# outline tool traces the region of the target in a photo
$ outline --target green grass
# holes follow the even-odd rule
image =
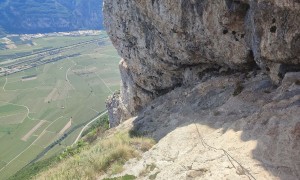
[[[38,146],[43,148],[47,147],[50,143],[51,141],[52,143],[53,139],[54,141],[57,135],[54,133],[47,131],[36,141],[35,145],[36,144]]]
[[[139,137],[130,137],[127,132],[117,132],[112,135],[106,137],[94,144],[90,146],[86,147],[78,152],[73,150],[67,149],[70,155],[62,157],[64,160],[54,165],[49,169],[37,175],[35,179],[95,179],[100,176],[105,174],[108,175],[112,175],[117,174],[123,171],[123,164],[130,159],[135,157],[139,157],[141,153],[147,151],[153,146],[155,142],[150,139]],[[133,179],[135,177],[127,175],[127,176],[121,178],[129,179]]]
[[[27,179],[31,179],[39,173],[48,169],[52,166],[75,156],[79,154],[85,150],[90,148],[95,145],[95,140],[102,137],[103,138],[105,131],[108,130],[108,116],[106,115],[101,117],[94,123],[92,125],[89,129],[87,129],[83,135],[84,136],[78,143],[73,146],[70,146],[66,148],[63,152],[59,153],[56,151],[51,151],[53,152],[47,154],[43,159],[39,161],[26,166],[19,171],[13,176],[9,179],[14,179],[18,180],[20,179],[24,180]],[[6,165],[3,161],[2,166]],[[93,139],[92,141],[90,140]]]
[[[137,178],[135,176],[131,175],[125,175],[121,177],[109,178],[105,178],[102,180],[134,180]]]
[[[103,132],[109,129],[109,119],[108,114],[105,114],[105,115],[101,117],[95,122],[87,129],[83,132],[82,136],[88,135],[85,137],[88,139],[90,135],[91,136],[96,137],[98,136],[94,136],[100,131],[101,132]],[[93,142],[91,141],[87,140],[89,142]]]
[[[25,112],[19,112],[17,113],[4,116],[1,116],[0,119],[0,124],[18,124],[20,123],[26,118],[27,112],[23,111]]]
[[[42,150],[43,150],[43,148],[37,145],[34,145],[32,146],[19,157],[18,160],[24,162],[28,162],[32,160],[36,155],[38,153]]]
[[[10,104],[5,104],[7,105],[0,106],[0,116],[4,116],[6,115],[13,114],[24,111],[25,110],[27,110],[23,107],[19,106]]]
[[[46,169],[53,164],[58,161],[56,156],[53,156],[47,159],[44,159],[35,163],[31,164],[27,166],[26,166],[14,175],[9,178],[9,180],[21,180],[32,179],[33,177],[33,176]]]
[[[57,134],[58,133],[59,133],[62,128],[69,122],[70,118],[61,118],[59,119],[52,124],[52,125],[47,128],[47,130],[53,132]]]
[[[22,123],[22,121],[26,118],[27,112],[26,108],[24,107],[19,106],[10,104],[2,104],[4,105],[0,105],[0,124],[17,124]]]
[[[0,168],[4,167],[6,164],[6,162],[0,161]]]
[[[8,83],[6,86],[6,90],[17,90],[32,89],[37,88],[39,85],[39,81],[37,80],[32,80],[28,81],[23,81],[25,82],[19,81],[11,83]]]
[[[22,161],[16,160],[16,162],[12,163],[5,167],[10,170],[8,170],[1,173],[1,177],[2,179],[6,179],[11,176],[11,175],[15,173],[13,170],[14,169],[20,169],[25,166],[26,166],[27,163]]]
[[[73,119],[71,129],[77,125],[89,121],[98,114],[94,110],[100,112],[105,109],[105,100],[111,93],[102,81],[111,83],[110,87],[114,90],[118,88],[119,79],[118,64],[119,58],[106,57],[98,53],[104,51],[110,52],[111,50],[116,53],[113,55],[117,57],[117,53],[111,45],[100,47],[90,44],[85,47],[72,49],[64,54],[80,52],[80,56],[40,66],[4,77],[0,77],[0,167],[3,163],[13,161],[0,172],[0,180],[5,179],[12,175],[23,167],[31,160],[42,151],[41,147],[45,147],[58,139],[57,135],[60,131],[71,118]],[[86,36],[84,37],[54,37],[35,40],[38,45],[33,48],[38,49],[49,47],[62,46],[92,39],[99,38],[94,36]],[[65,146],[71,145],[79,134],[80,128],[72,133],[62,142],[47,153],[47,157],[63,150]],[[20,139],[37,124],[40,120],[46,120],[48,121],[34,132],[26,143]],[[72,69],[85,69],[85,65],[87,68],[96,67],[96,71],[87,75],[80,76],[73,73]],[[18,52],[26,52],[31,49],[22,46],[16,49],[5,51],[0,51],[0,56],[4,54],[8,55]],[[21,81],[23,76],[37,75],[37,79],[26,81]],[[17,113],[22,113],[19,119],[10,118],[1,118],[3,116],[16,114]],[[49,102],[44,100],[50,95],[55,87],[58,91],[56,94],[51,96]],[[39,147],[32,150],[31,148],[22,153],[18,158],[14,158],[33,143],[32,147]],[[68,74],[68,78],[70,82],[75,89],[72,89],[66,79],[66,73],[69,68]],[[35,142],[34,141],[41,135],[44,130],[49,131],[42,136]],[[4,92],[3,87],[6,77],[8,79]],[[26,117],[28,111],[24,106],[28,107],[30,119]],[[103,64],[105,64],[108,68],[103,68]],[[16,104],[17,105],[11,105],[5,102]]]

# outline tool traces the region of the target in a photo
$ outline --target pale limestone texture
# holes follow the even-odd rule
[[[300,73],[286,73],[281,86],[275,87],[264,73],[251,72],[244,76],[238,73],[233,75],[215,77],[192,86],[178,88],[152,101],[137,117],[122,124],[117,129],[125,130],[130,122],[133,132],[156,139],[158,143],[141,157],[128,161],[124,167],[125,171],[117,176],[128,174],[134,175],[139,179],[155,179],[160,180],[179,179],[183,180],[204,179],[224,179],[267,180],[272,179],[293,180],[300,179]]]
[[[117,176],[128,174],[134,175],[139,179],[274,179],[293,180],[300,179],[300,72],[300,34],[300,0],[155,0],[105,0],[104,7],[105,24],[109,35],[122,58],[120,65],[122,80],[122,88],[120,94],[109,99],[107,105],[109,111],[111,124],[115,126],[130,117],[137,115],[137,117],[122,124],[117,128],[124,129],[130,122],[134,133],[154,138],[158,143],[140,158],[131,160],[124,165],[125,171]]]
[[[275,84],[280,84],[282,78],[286,72],[299,71],[300,55],[300,0],[213,0],[112,0],[104,0],[104,8],[105,26],[112,41],[123,59],[120,67],[122,76],[123,86],[119,104],[127,109],[125,114],[135,115],[150,102],[157,97],[183,85],[194,83],[202,79],[208,71],[220,71],[232,73],[236,71],[245,71],[252,70],[258,67],[267,72]],[[126,116],[121,115],[122,122]],[[115,119],[112,115],[111,119]]]

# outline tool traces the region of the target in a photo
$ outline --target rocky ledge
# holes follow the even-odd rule
[[[215,179],[258,180],[269,179],[295,180],[300,178],[300,73],[287,73],[279,87],[273,85],[268,76],[263,73],[248,72],[246,75],[239,73],[211,78],[194,86],[186,87],[180,87],[154,100],[132,121],[126,121],[124,124],[131,123],[133,133],[154,138],[158,143],[141,157],[128,161],[124,167],[125,171],[117,176],[122,176],[126,174],[134,175],[139,179],[155,179],[160,180],[179,179],[192,180]],[[117,128],[125,129],[123,124]]]
[[[105,26],[114,45],[123,59],[120,65],[122,80],[122,87],[120,98],[110,101],[119,101],[122,110],[121,121],[136,114],[155,98],[172,90],[177,87],[202,80],[208,71],[234,73],[238,71],[247,71],[259,68],[269,74],[274,84],[280,84],[285,72],[300,71],[300,0],[266,0],[262,1],[248,0],[218,0],[214,1],[206,0],[197,1],[193,0],[166,0],[162,1],[156,0],[147,1],[135,0],[117,0],[111,1],[105,0],[104,5]]]
[[[300,113],[300,0],[166,0],[162,1],[156,0],[104,0],[105,24],[110,38],[121,56],[120,69],[122,80],[121,92],[113,95],[107,102],[112,128],[132,116],[137,116],[132,123],[133,131],[157,139],[159,143],[140,159],[127,162],[125,174],[132,174],[142,179],[219,179],[300,179]]]

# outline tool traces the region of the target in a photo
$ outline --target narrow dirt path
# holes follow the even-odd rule
[[[113,93],[113,92],[104,80],[96,73],[95,73],[97,77],[101,80],[110,92]]]
[[[104,112],[90,121],[89,123],[85,125],[81,131],[72,145],[76,144],[80,138],[82,134],[87,127],[94,122],[99,118],[106,114],[108,111],[106,111]]]
[[[6,91],[5,88],[6,85],[8,80],[6,76],[5,82],[3,86],[3,91],[5,92]]]
[[[31,120],[37,120],[33,118],[32,118],[29,116],[30,112],[30,110],[27,106],[23,105],[16,104],[4,101],[0,101],[0,102],[12,105],[23,107],[27,109],[27,113],[26,117]]]
[[[74,86],[73,86],[68,78],[68,72],[71,70],[72,66],[70,67],[69,68],[66,72],[66,77],[65,78],[66,80],[69,84],[72,89],[75,90]]]

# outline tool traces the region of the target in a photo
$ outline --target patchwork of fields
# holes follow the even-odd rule
[[[73,128],[75,128],[66,138],[47,152],[44,157],[48,157],[58,152],[73,143],[77,137],[83,126],[77,127],[82,124],[88,122],[105,109],[105,101],[108,95],[119,89],[120,80],[118,68],[119,57],[107,38],[104,38],[104,43],[99,44],[98,42],[86,44],[63,52],[64,54],[77,53],[80,55],[73,57],[68,57],[64,59],[39,66],[20,72],[6,76],[0,77],[0,179],[5,179],[12,175],[34,159],[38,155],[46,149],[49,149],[49,145],[63,136]],[[49,47],[56,48],[66,45],[99,38],[98,36],[86,36],[82,37],[58,37],[44,38],[33,40],[33,43],[40,49],[44,47]],[[7,57],[12,56],[15,52],[27,54],[28,49],[26,45],[19,48],[7,51],[0,51],[0,55]]]

